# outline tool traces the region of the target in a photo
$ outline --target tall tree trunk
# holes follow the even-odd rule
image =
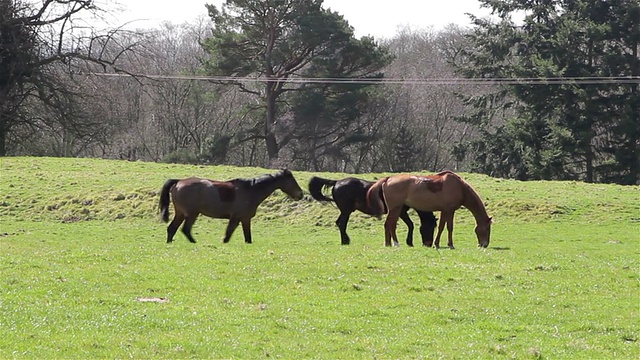
[[[6,132],[4,129],[0,128],[0,157],[2,157],[6,156]]]
[[[585,149],[586,153],[585,152],[586,172],[586,177],[585,182],[589,183],[593,183],[594,181],[594,157],[593,152],[591,146],[587,146]]]
[[[636,127],[632,126],[631,129],[636,129],[629,134],[630,138],[630,149],[629,149],[631,161],[629,165],[630,172],[629,177],[629,184],[640,184],[640,126],[637,125],[640,124],[640,93],[638,83],[636,83],[631,86],[631,97],[630,116],[631,124],[636,124]],[[633,53],[631,66],[632,76],[640,76],[640,62],[638,59],[638,49],[640,45],[637,40],[640,35],[640,29],[636,27],[636,33],[631,47]]]
[[[6,156],[6,146],[7,134],[9,129],[8,122],[8,115],[4,112],[0,111],[0,157],[2,157]]]
[[[276,99],[277,95],[274,91],[275,82],[272,82],[267,83],[266,102],[266,115],[264,133],[267,150],[268,159],[270,164],[279,158],[279,145],[277,141],[274,126],[276,122],[276,115],[277,111],[276,106]]]

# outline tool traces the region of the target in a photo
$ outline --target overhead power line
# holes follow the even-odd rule
[[[578,84],[640,84],[640,76],[614,77],[560,77],[538,78],[427,78],[423,79],[411,78],[332,78],[289,77],[285,79],[281,78],[257,77],[213,76],[181,75],[159,75],[141,74],[107,73],[88,72],[83,74],[102,77],[139,77],[160,80],[181,80],[238,83],[282,82],[293,83],[342,84],[383,84],[428,85],[448,85],[479,84],[494,85],[498,84],[513,85],[555,85]]]

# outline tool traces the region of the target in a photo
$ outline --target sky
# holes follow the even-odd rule
[[[389,38],[395,35],[400,27],[409,27],[415,30],[419,30],[432,28],[438,30],[451,23],[466,26],[470,24],[466,13],[482,16],[487,15],[487,9],[480,9],[478,0],[324,0],[324,6],[343,15],[350,25],[354,27],[356,36],[372,35],[376,38]],[[134,27],[143,28],[154,27],[165,20],[177,24],[207,16],[205,2],[219,7],[225,0],[119,0],[119,6],[107,0],[103,0],[106,8],[110,10],[110,15],[120,23],[134,21]]]

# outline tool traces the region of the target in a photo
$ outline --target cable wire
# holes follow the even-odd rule
[[[273,82],[300,83],[329,84],[359,84],[363,85],[384,84],[417,85],[463,85],[468,84],[495,85],[499,84],[510,85],[567,85],[614,84],[640,84],[640,76],[614,77],[560,77],[538,78],[430,78],[422,79],[410,78],[406,79],[402,78],[326,78],[295,77],[281,78],[257,77],[215,76],[180,75],[127,74],[123,73],[108,73],[84,72],[80,74],[102,77],[137,77],[161,80],[183,80],[196,81],[256,83]]]

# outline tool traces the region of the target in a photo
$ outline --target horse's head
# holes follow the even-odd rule
[[[491,230],[492,218],[488,217],[486,221],[478,223],[475,229],[475,232],[477,236],[478,242],[479,247],[487,248],[490,242],[490,234]]]
[[[279,188],[289,196],[296,200],[301,200],[303,197],[303,191],[293,176],[293,174],[287,169],[283,169],[278,175],[282,180],[280,181]]]

